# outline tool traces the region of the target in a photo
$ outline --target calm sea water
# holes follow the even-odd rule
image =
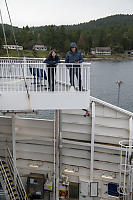
[[[118,99],[118,86],[116,83],[117,80],[121,80],[122,82],[120,89],[120,101],[119,106],[125,109],[133,112],[133,61],[98,61],[96,62],[92,62],[91,67],[91,95],[107,102],[112,104],[117,105]]]

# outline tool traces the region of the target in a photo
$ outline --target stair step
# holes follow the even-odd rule
[[[14,194],[17,193],[18,193],[16,189],[15,188],[12,190]]]
[[[8,176],[9,181],[10,180],[13,180],[12,176]]]
[[[3,165],[4,167],[8,167],[7,163],[4,163]]]
[[[10,197],[10,200],[16,200],[16,198],[14,197]]]
[[[15,185],[11,185],[12,190],[14,187],[15,189]]]
[[[6,171],[6,175],[10,175],[10,172],[8,171]]]
[[[8,170],[10,169],[6,166],[4,166],[5,171],[6,170]]]
[[[2,163],[6,163],[6,161],[4,160],[2,160]]]
[[[15,197],[19,197],[17,193],[14,194]]]

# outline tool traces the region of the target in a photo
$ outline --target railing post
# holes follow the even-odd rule
[[[27,68],[26,61],[27,63],[26,58],[25,56],[24,59],[24,64],[23,71],[24,69],[23,74],[25,79],[27,75]]]
[[[93,182],[93,177],[94,163],[94,144],[95,130],[95,102],[92,102],[92,123],[91,138],[91,156],[90,171],[90,182]]]

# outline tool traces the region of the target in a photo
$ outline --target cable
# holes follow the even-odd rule
[[[11,18],[10,13],[8,7],[7,1],[5,0],[5,2],[8,14],[11,26],[14,39],[17,51],[18,55],[19,58],[20,56],[18,47],[17,42],[14,31]],[[21,64],[21,67],[23,75],[25,86],[28,98],[29,100],[30,98],[30,94],[29,93],[27,84],[25,78],[24,74],[24,70]]]
[[[9,53],[7,45],[7,41],[6,37],[5,30],[3,22],[2,13],[0,8],[0,14],[2,26],[4,38],[5,42],[6,48],[8,58],[9,60]]]
[[[13,27],[11,18],[10,13],[8,8],[7,1],[5,0],[5,2],[8,14],[11,26],[14,39],[15,43],[17,49],[18,57],[20,57],[19,51],[17,45],[18,47],[17,41],[15,35],[15,33]]]

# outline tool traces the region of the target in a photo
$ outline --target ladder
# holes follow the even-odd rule
[[[13,158],[9,149],[8,147],[7,150],[7,161],[0,159],[0,179],[2,186],[3,189],[5,194],[5,198],[8,200],[28,200],[28,198],[23,185],[17,169],[15,166]]]

